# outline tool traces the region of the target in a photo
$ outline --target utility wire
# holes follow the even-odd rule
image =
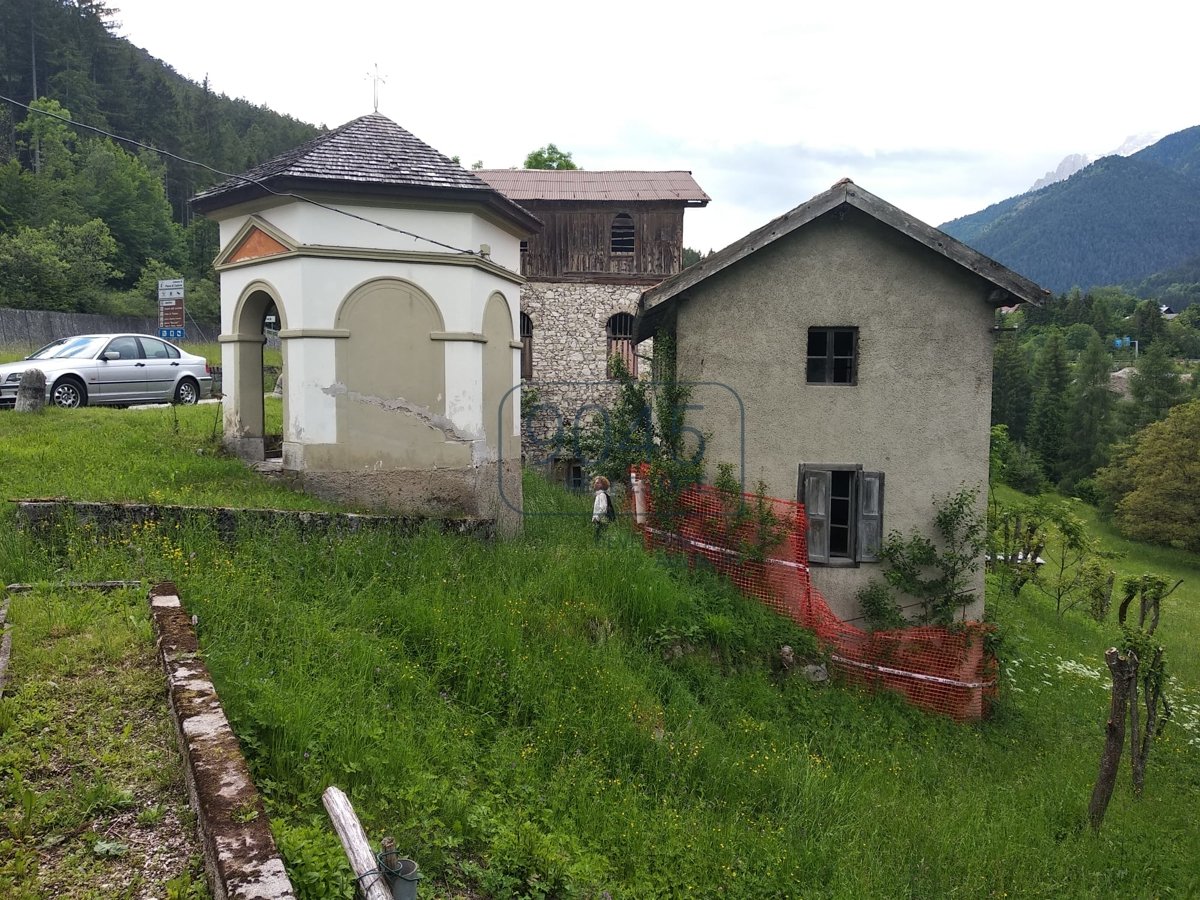
[[[476,251],[463,249],[375,220],[329,205],[293,192],[280,192],[269,187],[263,181],[236,174],[228,173],[201,162],[189,159],[127,137],[121,136],[49,111],[36,108],[1,94],[0,99],[31,112],[54,118],[74,127],[85,129],[115,140],[138,147],[186,164],[198,167],[222,177],[241,181],[254,185],[275,196],[293,199],[376,226],[465,255],[478,255]]]

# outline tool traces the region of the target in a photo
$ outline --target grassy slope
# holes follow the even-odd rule
[[[1200,891],[1194,864],[1200,845],[1193,821],[1200,785],[1196,731],[1172,726],[1151,758],[1146,798],[1132,801],[1124,774],[1100,837],[1082,828],[1107,706],[1100,653],[1114,631],[1071,614],[1063,621],[1033,596],[993,604],[1008,637],[1005,692],[994,720],[964,728],[909,710],[890,698],[819,686],[772,671],[780,643],[806,647],[804,636],[718,585],[653,560],[618,530],[595,548],[578,502],[529,481],[530,507],[570,514],[530,518],[524,538],[493,547],[432,534],[404,541],[377,535],[304,542],[289,533],[261,534],[232,549],[201,531],[151,532],[113,544],[88,533],[67,534],[49,558],[13,533],[0,533],[0,567],[46,578],[58,567],[73,577],[174,577],[193,612],[228,711],[250,754],[294,874],[312,894],[339,881],[317,797],[327,782],[349,787],[374,837],[391,831],[429,877],[422,896],[451,896],[474,889],[490,895],[739,896],[1188,896]],[[248,488],[232,469],[206,471],[205,495],[236,504]],[[27,425],[19,440],[0,431],[0,452],[47,440]],[[152,466],[184,466],[188,447],[169,443]],[[1179,696],[1194,710],[1197,681],[1183,669]],[[1167,619],[1181,642],[1195,639],[1191,618]],[[130,449],[120,467],[132,473],[152,464]],[[83,471],[117,467],[91,456]],[[43,478],[27,462],[18,479]]]
[[[47,590],[13,595],[9,618],[14,627],[12,666],[0,710],[0,895],[15,900],[94,897],[99,884],[112,896],[170,896],[186,900],[209,896],[203,888],[202,859],[170,720],[164,704],[162,674],[156,662],[146,600],[133,590],[104,595],[89,591],[58,592]]]

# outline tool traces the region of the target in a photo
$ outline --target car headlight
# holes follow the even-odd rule
[[[7,382],[19,382],[23,372],[13,372],[8,375],[5,380]]]

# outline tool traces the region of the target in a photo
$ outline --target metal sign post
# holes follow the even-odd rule
[[[186,316],[185,305],[185,279],[179,279],[164,279],[158,281],[159,321],[159,337],[177,340],[186,340],[185,320]]]

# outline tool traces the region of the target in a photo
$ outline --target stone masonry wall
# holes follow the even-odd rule
[[[533,366],[531,387],[536,391],[538,408],[523,426],[522,449],[528,461],[541,462],[548,456],[548,442],[559,427],[568,427],[593,404],[608,406],[616,398],[615,384],[607,378],[607,322],[613,314],[625,312],[635,316],[643,285],[531,282],[522,287],[521,308],[531,319],[533,330]],[[639,376],[648,378],[650,366],[647,359],[637,359]],[[651,342],[645,342],[636,349],[640,356],[650,356]]]

